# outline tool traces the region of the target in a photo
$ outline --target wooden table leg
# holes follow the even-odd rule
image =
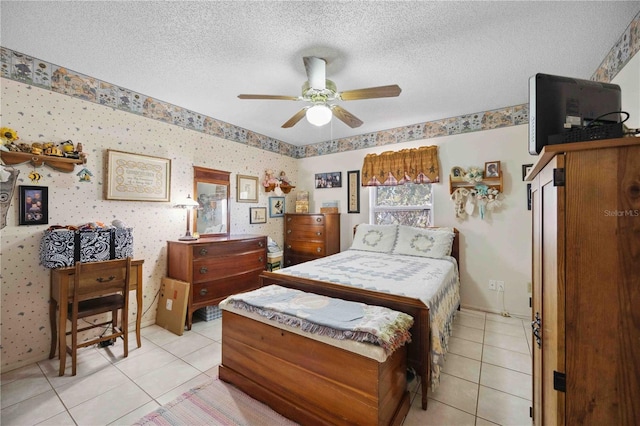
[[[136,293],[137,299],[136,329],[137,348],[141,348],[141,324],[143,304],[143,299],[142,294],[143,290],[142,285],[142,280],[143,274],[142,269],[142,265],[137,266],[137,289]]]
[[[66,283],[60,287],[60,302],[58,311],[59,313],[58,317],[59,359],[60,359],[59,376],[63,376],[64,375],[66,360],[66,334],[67,312],[68,290],[68,284]]]
[[[49,315],[51,331],[51,345],[50,350],[49,359],[53,359],[56,352],[56,348],[58,345],[57,326],[56,319],[57,303],[52,297],[49,302]]]

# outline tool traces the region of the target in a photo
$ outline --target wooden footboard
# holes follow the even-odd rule
[[[406,388],[406,347],[401,347],[382,363],[370,358],[250,318],[227,310],[222,310],[222,363],[219,369],[220,379],[233,384],[247,394],[267,404],[282,415],[302,424],[361,425],[401,425],[409,409],[410,403],[409,394]]]
[[[260,276],[262,286],[274,284],[303,291],[341,299],[360,302],[371,305],[383,306],[395,310],[409,314],[414,318],[414,324],[411,329],[412,341],[407,348],[407,366],[414,368],[421,379],[422,397],[422,409],[427,410],[427,392],[431,384],[430,375],[431,371],[430,364],[430,334],[429,309],[421,301],[396,295],[369,291],[363,289],[279,274],[265,271]]]

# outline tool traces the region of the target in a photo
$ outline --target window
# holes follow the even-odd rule
[[[433,209],[432,184],[417,184],[407,183],[403,185],[393,186],[376,186],[370,188],[370,215],[369,222],[372,224],[399,224],[418,227],[427,227],[433,225]]]

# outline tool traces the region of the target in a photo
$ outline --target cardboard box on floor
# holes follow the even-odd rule
[[[189,283],[165,277],[162,281],[160,292],[160,298],[158,303],[156,319],[156,324],[180,336],[184,331],[189,291]]]

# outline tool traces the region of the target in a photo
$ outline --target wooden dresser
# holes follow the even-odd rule
[[[528,179],[532,181],[533,267],[532,321],[533,375],[533,420],[535,425],[637,425],[640,418],[640,311],[637,306],[640,300],[640,138],[622,138],[618,139],[545,146]]]
[[[290,266],[311,260],[334,254],[340,252],[340,214],[315,214],[298,213],[294,214],[285,214],[284,235],[284,266]]]
[[[266,250],[268,237],[259,235],[232,235],[198,239],[194,241],[168,241],[168,277],[191,283],[187,316],[187,327],[191,330],[193,312],[198,309],[207,306],[215,305],[229,295],[258,288],[260,283],[258,277],[266,267],[267,255]]]

